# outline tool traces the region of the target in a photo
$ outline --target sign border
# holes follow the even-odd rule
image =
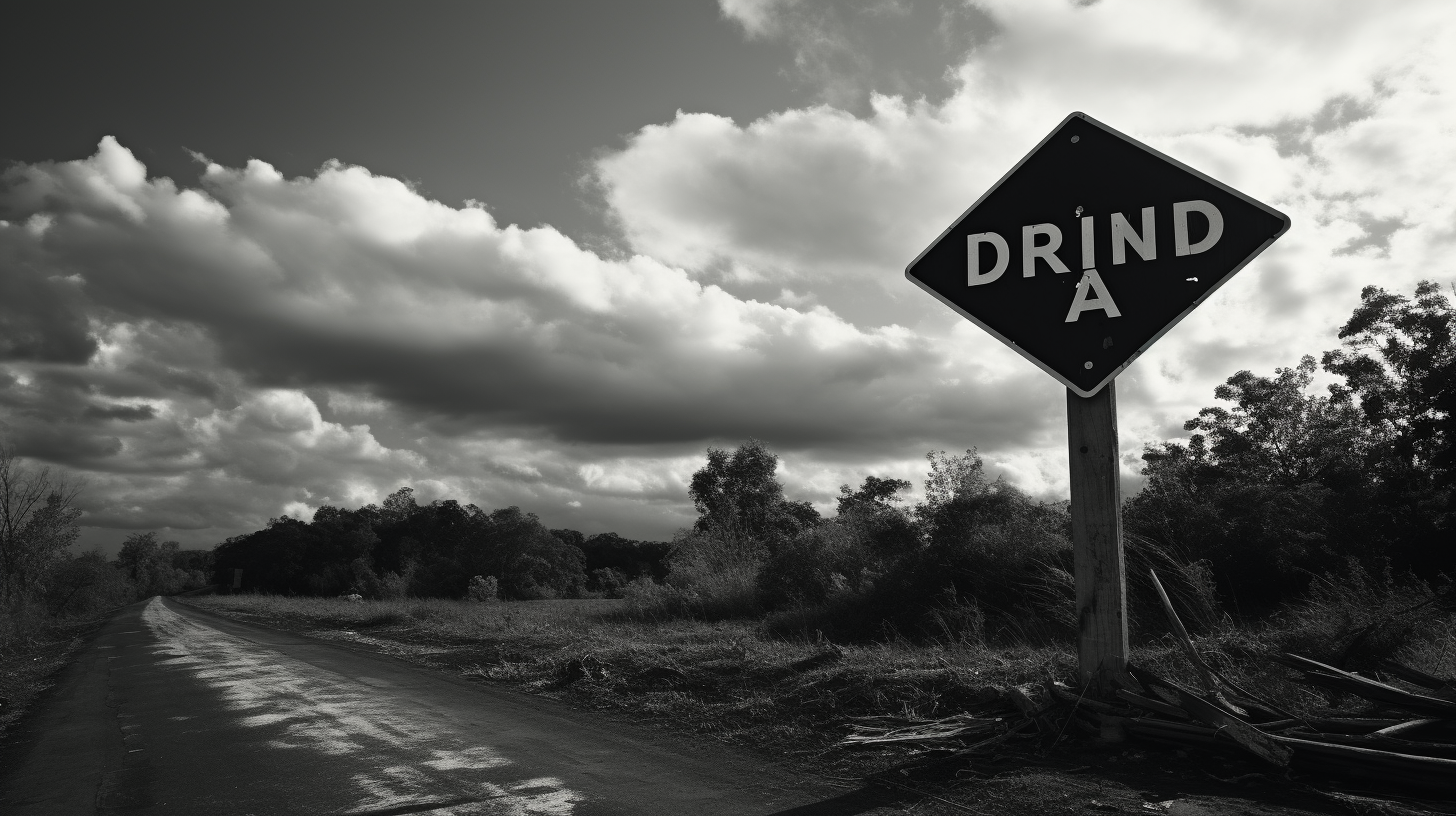
[[[913,283],[1018,353],[1078,395],[1085,398],[1094,396],[1135,361],[1152,345],[1232,278],[1271,244],[1291,228],[1292,222],[1287,215],[1115,129],[1080,111],[1074,111],[1057,124],[1048,134],[919,253],[905,268],[905,277]],[[1281,228],[1256,248],[1216,283],[1170,321],[1150,339],[1133,352],[1130,357],[1090,390],[1081,389],[1028,352],[915,277],[912,272],[916,264],[1017,171],[1073,119],[1080,119],[1236,197],[1278,219],[1282,224]]]

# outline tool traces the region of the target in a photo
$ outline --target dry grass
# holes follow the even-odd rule
[[[982,696],[987,686],[1040,681],[1049,670],[1066,677],[1074,662],[1069,651],[1047,648],[989,648],[963,643],[923,646],[902,641],[842,646],[820,641],[770,636],[758,621],[640,620],[628,615],[624,602],[611,600],[510,602],[487,604],[442,600],[364,601],[243,595],[189,599],[200,608],[242,619],[352,642],[487,681],[502,682],[588,707],[623,712],[704,733],[734,743],[798,753],[821,752],[847,732],[846,717],[891,713],[935,717],[952,713]]]
[[[104,623],[109,614],[96,618],[55,619],[36,608],[18,607],[0,612],[0,742],[4,741],[8,731],[29,711],[38,696],[53,685],[55,677],[69,662],[74,653],[86,642],[86,637]]]
[[[986,699],[989,688],[1073,678],[1076,663],[1070,647],[989,646],[965,640],[920,646],[901,639],[869,644],[832,644],[819,638],[777,636],[761,620],[641,620],[617,600],[482,603],[439,600],[351,602],[341,599],[224,596],[192,599],[187,602],[230,616],[353,643],[468,676],[559,698],[582,707],[615,711],[738,744],[802,757],[819,756],[848,731],[849,717],[892,714],[933,718],[958,713]],[[1266,659],[1283,646],[1307,639],[1312,613],[1253,628],[1225,624],[1197,640],[1200,653],[1225,675],[1287,709],[1310,714],[1359,704],[1354,699],[1338,700],[1292,681],[1291,673]],[[1395,652],[1398,659],[1436,674],[1456,675],[1456,634],[1447,615],[1445,628],[1429,628]],[[1195,688],[1199,681],[1173,640],[1152,640],[1134,649],[1134,663]],[[860,766],[849,755],[834,751],[832,762],[847,774]]]

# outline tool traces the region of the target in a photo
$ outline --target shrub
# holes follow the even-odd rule
[[[589,573],[586,586],[589,591],[599,593],[604,597],[611,598],[623,598],[623,592],[630,581],[627,575],[619,569],[608,567],[601,567],[593,570]]]
[[[770,555],[759,568],[756,580],[758,601],[768,609],[795,604],[822,604],[835,592],[860,588],[873,578],[878,561],[872,554],[865,536],[853,518],[831,520],[798,535]]]
[[[656,619],[689,617],[712,620],[757,616],[762,610],[757,597],[757,578],[763,557],[757,552],[746,552],[711,535],[686,531],[675,539],[676,551],[670,562],[671,569],[665,583],[657,584],[645,575],[631,582],[623,591],[629,614],[637,618]]]
[[[476,602],[493,602],[499,600],[499,591],[498,582],[495,576],[484,576],[476,575],[470,579],[467,591],[468,600]]]
[[[379,597],[383,600],[403,600],[409,597],[409,588],[413,582],[414,564],[408,564],[402,572],[388,572],[380,580]]]
[[[1055,608],[1045,608],[1034,589],[1057,579],[1057,571],[1069,568],[1070,544],[1065,533],[1067,520],[1064,507],[1034,502],[1012,486],[999,482],[964,491],[924,513],[928,544],[898,561],[878,583],[868,599],[881,609],[884,619],[908,636],[933,639],[962,637],[1037,642],[1067,635]]]
[[[1396,579],[1387,563],[1379,573],[1373,574],[1352,557],[1341,573],[1329,573],[1313,578],[1308,594],[1271,619],[1271,636],[1281,651],[1292,651],[1341,668],[1360,670],[1376,668],[1381,660],[1391,658],[1420,641],[1436,638],[1448,633],[1452,625],[1450,585],[1438,591],[1410,574]]]

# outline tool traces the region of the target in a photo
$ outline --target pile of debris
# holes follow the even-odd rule
[[[1300,717],[1242,688],[1201,659],[1154,573],[1153,577],[1173,631],[1204,687],[1195,691],[1132,665],[1113,679],[1117,687],[1114,699],[1091,699],[1085,693],[1048,677],[1044,684],[1003,689],[998,700],[975,712],[939,720],[913,720],[881,717],[857,720],[840,745],[854,747],[896,744],[949,750],[949,759],[961,761],[988,753],[1009,740],[1038,739],[1042,747],[1051,747],[1073,727],[1115,742],[1131,739],[1188,749],[1224,750],[1251,754],[1271,766],[1446,795],[1456,794],[1456,681],[1439,678],[1391,661],[1381,667],[1388,679],[1376,679],[1288,653],[1274,660],[1300,673],[1299,682],[1362,698],[1370,704],[1370,717]],[[1401,681],[1416,690],[1398,687],[1393,681]]]

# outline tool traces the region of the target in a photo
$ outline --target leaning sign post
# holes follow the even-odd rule
[[[1067,386],[1067,413],[1080,679],[1095,690],[1109,692],[1109,678],[1126,665],[1127,632],[1114,379],[1145,350],[1290,227],[1289,217],[1079,112],[1072,113],[933,242],[906,269],[906,277]]]

